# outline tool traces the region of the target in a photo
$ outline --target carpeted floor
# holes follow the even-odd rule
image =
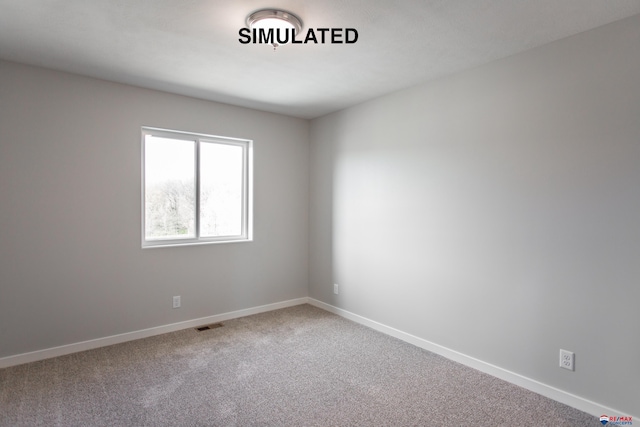
[[[0,425],[5,426],[500,426],[598,426],[598,419],[589,415],[309,305],[303,305],[224,322],[224,327],[200,332],[190,329],[0,370]]]

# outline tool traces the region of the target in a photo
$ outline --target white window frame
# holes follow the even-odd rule
[[[141,130],[141,177],[141,216],[142,220],[141,239],[143,248],[151,248],[241,242],[248,242],[253,241],[253,140],[226,137],[143,126]],[[145,169],[145,139],[147,135],[195,142],[194,160],[195,164],[195,238],[156,239],[146,240]],[[200,163],[199,159],[201,142],[231,145],[243,147],[242,200],[242,219],[241,224],[242,230],[240,235],[207,237],[200,237]]]

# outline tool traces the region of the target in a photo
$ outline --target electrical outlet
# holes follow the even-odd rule
[[[333,286],[333,290],[334,294],[339,294],[339,286],[338,284],[334,284]]]
[[[173,296],[173,308],[180,308],[181,306],[181,297],[179,296]]]
[[[569,370],[574,371],[574,363],[575,357],[574,353],[566,350],[560,349],[560,367]]]

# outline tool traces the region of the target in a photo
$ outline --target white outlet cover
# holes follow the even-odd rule
[[[339,294],[339,286],[338,284],[334,284],[334,294]]]
[[[574,371],[574,364],[575,356],[573,352],[561,349],[560,352],[560,367],[569,370]]]

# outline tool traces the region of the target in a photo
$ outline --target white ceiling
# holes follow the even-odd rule
[[[150,88],[305,118],[317,117],[390,92],[473,67],[640,13],[640,0],[249,0],[0,0],[0,58]],[[238,43],[238,32],[249,13],[266,7],[279,7],[297,14],[303,20],[304,28],[357,28],[360,37],[356,44],[285,45],[275,51],[268,45]]]

